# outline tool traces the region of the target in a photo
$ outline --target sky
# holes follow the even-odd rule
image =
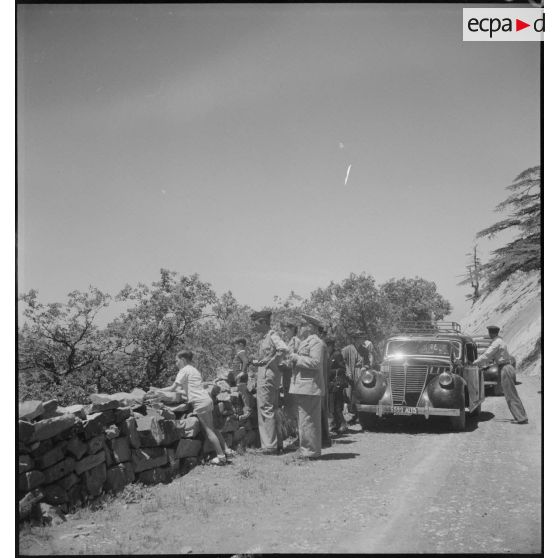
[[[540,163],[540,45],[527,42],[463,43],[461,5],[371,4],[129,5],[23,5],[17,6],[18,292],[36,289],[43,302],[64,301],[68,292],[93,285],[114,295],[125,285],[157,281],[161,267],[187,275],[197,273],[220,294],[230,290],[238,301],[258,309],[293,291],[302,296],[354,273],[368,272],[380,284],[392,278],[420,276],[435,283],[454,308],[450,318],[459,320],[468,310],[468,287],[458,286],[478,231],[503,218],[493,208],[508,195],[505,188],[522,170]],[[482,262],[503,240],[478,242]]]

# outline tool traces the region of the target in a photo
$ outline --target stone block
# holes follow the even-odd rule
[[[95,454],[99,452],[103,447],[105,439],[104,434],[96,436],[87,441],[87,454]]]
[[[30,448],[30,455],[34,458],[38,457],[42,455],[53,448],[55,444],[52,439],[48,439],[40,442],[35,442],[31,443]]]
[[[147,407],[146,412],[146,416],[156,416],[161,417],[168,420],[175,420],[176,416],[174,412],[163,406],[163,407],[159,408],[153,407]]]
[[[39,417],[43,414],[44,410],[42,402],[37,400],[30,400],[19,403],[19,420],[30,421]]]
[[[113,424],[111,425],[105,429],[105,437],[108,441],[109,440],[116,438],[120,435],[120,429],[114,424]]]
[[[176,427],[180,438],[194,438],[199,435],[200,429],[200,425],[199,420],[196,416],[191,416],[176,421]]]
[[[74,467],[76,462],[73,457],[68,456],[63,460],[48,468],[43,471],[45,478],[45,484],[50,484],[69,474],[74,471]]]
[[[58,506],[53,506],[44,502],[40,502],[36,508],[37,512],[36,519],[42,523],[48,525],[57,525],[61,524],[67,520],[64,515],[61,511]]]
[[[66,414],[61,416],[42,420],[34,424],[34,431],[33,440],[38,441],[46,440],[71,429],[76,424],[77,418],[71,414]]]
[[[32,442],[34,434],[34,426],[31,422],[19,420],[18,423],[18,436],[19,442],[26,444]]]
[[[177,458],[193,457],[197,457],[199,454],[203,443],[199,440],[185,438],[181,438],[175,450],[175,454]]]
[[[78,506],[82,505],[85,500],[86,495],[86,491],[84,487],[81,482],[77,482],[77,483],[70,487],[67,491],[69,503]]]
[[[147,409],[146,405],[142,403],[131,407],[131,409],[132,413],[137,414],[144,416],[146,415],[146,409]]]
[[[18,456],[19,466],[19,474],[24,473],[33,469],[34,464],[34,460],[33,459],[30,455],[25,454],[21,454]]]
[[[61,486],[57,482],[53,484],[47,485],[42,488],[44,495],[44,501],[49,504],[54,505],[59,505],[68,502],[68,495],[66,490]]]
[[[75,472],[79,475],[105,462],[106,458],[104,450],[103,445],[101,445],[101,451],[93,455],[88,455],[75,463]]]
[[[70,474],[64,477],[57,481],[57,485],[58,484],[67,491],[76,484],[79,483],[80,479],[79,476],[74,473],[70,473]]]
[[[234,432],[238,430],[239,426],[239,422],[237,416],[233,415],[230,415],[225,418],[224,426],[220,429],[222,433]]]
[[[87,493],[92,496],[97,496],[102,492],[107,476],[107,470],[104,461],[104,452],[101,452],[103,458],[103,462],[87,470],[81,475],[82,483]]]
[[[83,457],[87,451],[88,445],[81,440],[76,436],[69,440],[66,446],[66,451],[74,457],[79,460]]]
[[[34,489],[23,497],[19,502],[19,517],[20,521],[30,515],[34,505],[35,506],[44,497],[44,493],[39,489]]]
[[[43,407],[43,411],[42,418],[49,418],[55,416],[60,416],[64,413],[58,411],[58,400],[52,399],[42,403]]]
[[[153,447],[151,448],[147,448],[135,449],[131,451],[132,461],[134,472],[137,473],[150,469],[165,465],[168,463],[168,456],[165,448],[161,447]]]
[[[131,416],[132,412],[130,407],[120,407],[114,410],[114,422],[118,425],[129,418]]]
[[[102,412],[115,409],[122,405],[116,400],[110,399],[110,395],[105,401],[104,397],[99,397],[107,394],[93,394],[89,396],[92,403],[85,408],[87,414],[93,414],[98,412]],[[96,401],[92,400],[96,398]]]
[[[105,424],[102,413],[95,413],[95,414],[87,416],[87,420],[83,424],[84,438],[89,439],[104,433]]]
[[[162,445],[168,445],[179,439],[179,435],[176,429],[175,421],[169,420],[165,420],[161,418],[153,416],[147,416],[136,420],[137,426],[137,430],[141,447],[152,447]]]
[[[107,468],[107,469],[115,465],[116,463],[114,457],[114,456],[107,443],[105,442],[103,445],[103,450],[105,454],[105,461]]]
[[[75,404],[77,405],[73,405],[65,407],[58,407],[58,411],[62,412],[64,414],[72,414],[78,418],[82,420],[86,420],[85,405]]]
[[[131,454],[130,443],[128,437],[119,437],[111,440],[108,443],[114,457],[115,463],[122,463],[131,460]]]
[[[121,434],[125,435],[128,437],[131,447],[136,448],[136,449],[140,447],[141,443],[137,429],[137,425],[135,417],[129,417],[120,425]]]
[[[176,454],[175,449],[171,448],[167,448],[167,454],[169,463],[169,467],[173,476],[175,476],[179,474],[180,463],[180,459],[176,457]]]
[[[46,469],[63,460],[66,454],[66,443],[59,443],[54,447],[50,450],[35,459],[36,467],[37,469],[42,470]]]
[[[18,484],[20,492],[28,492],[36,488],[45,482],[45,473],[35,470],[30,471],[26,472],[19,475],[19,480]]]
[[[134,388],[130,393],[130,394],[135,401],[139,403],[142,403],[146,394],[147,393],[143,390],[139,388]]]
[[[125,463],[122,463],[108,469],[107,470],[105,486],[106,490],[115,492],[123,489],[128,484],[134,482],[135,478],[133,467],[129,461]]]
[[[167,467],[159,467],[140,472],[137,476],[136,480],[143,483],[148,484],[167,483],[171,482],[172,478],[172,473],[170,467],[166,466]]]
[[[80,435],[83,431],[83,423],[80,419],[76,417],[75,419],[76,421],[74,425],[70,428],[56,435],[53,439],[54,442],[61,441],[67,441],[73,437]]]

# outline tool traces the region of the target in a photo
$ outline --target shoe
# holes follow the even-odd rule
[[[528,424],[528,419],[525,419],[521,421],[513,420],[512,423],[522,425],[524,424]]]
[[[225,453],[226,461],[230,461],[233,457],[237,456],[237,452],[231,449],[229,449],[225,451]]]
[[[209,461],[209,464],[214,465],[221,466],[226,465],[227,461],[226,456],[217,456]]]

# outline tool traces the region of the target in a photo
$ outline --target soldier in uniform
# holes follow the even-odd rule
[[[328,350],[328,378],[329,382],[328,389],[329,408],[331,417],[331,422],[330,431],[339,434],[347,433],[348,428],[343,413],[344,396],[343,391],[349,383],[345,372],[346,368],[341,352],[335,348],[335,338],[327,338],[326,343]]]
[[[488,326],[488,333],[493,342],[486,350],[473,364],[480,365],[492,359],[497,364],[503,367],[501,371],[501,381],[502,387],[506,401],[516,424],[528,424],[528,419],[524,407],[515,387],[514,376],[514,368],[512,362],[512,358],[508,351],[507,345],[499,334],[500,328],[497,326]]]
[[[278,365],[281,372],[281,382],[284,400],[283,403],[288,417],[294,422],[296,422],[296,409],[289,392],[292,375],[292,366],[286,358]],[[284,335],[284,340],[287,346],[288,354],[297,352],[299,346],[301,341],[297,335],[298,331],[298,326],[293,320],[282,323],[281,325]]]
[[[277,332],[270,328],[271,311],[262,311],[251,314],[254,325],[254,329],[263,336],[259,343],[257,355],[252,364],[257,367],[257,380],[256,393],[258,416],[258,425],[261,443],[262,453],[267,454],[276,454],[282,452],[282,441],[279,433],[277,412],[279,403],[279,391],[281,374],[278,367],[278,363],[287,353],[287,347]]]
[[[321,426],[321,419],[322,397],[326,391],[324,383],[323,342],[318,335],[318,329],[322,324],[315,317],[303,314],[304,323],[301,327],[301,335],[303,339],[296,353],[289,353],[289,360],[293,365],[293,375],[290,387],[290,393],[294,395],[298,414],[299,441],[300,445],[298,452],[301,457],[308,458],[318,458],[321,454],[321,443],[322,439]]]
[[[364,364],[362,356],[357,349],[358,338],[364,336],[358,331],[347,332],[352,343],[342,348],[341,352],[346,366],[346,373],[348,380],[348,384],[345,393],[348,414],[352,416],[348,421],[349,424],[355,424],[357,420],[356,411],[356,405],[353,388],[358,380],[362,368]]]

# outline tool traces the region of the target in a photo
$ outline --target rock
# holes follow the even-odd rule
[[[33,440],[38,441],[49,439],[72,428],[78,419],[73,414],[64,414],[64,415],[39,421],[34,424],[34,431]]]
[[[136,448],[136,449],[140,447],[141,443],[137,429],[137,425],[135,417],[130,417],[121,424],[120,428],[122,434],[127,436],[129,440],[131,447]]]
[[[54,447],[54,443],[52,439],[48,439],[40,442],[33,442],[30,446],[30,454],[34,459],[44,454],[49,451]]]
[[[91,394],[90,396],[91,404],[85,408],[87,414],[91,414],[115,409],[121,405],[118,400],[111,399],[111,396],[106,394]]]
[[[176,420],[176,414],[163,406],[162,408],[148,407],[146,410],[146,416],[159,416],[165,419],[170,420]]]
[[[60,461],[64,459],[66,453],[65,451],[66,447],[66,443],[60,443],[39,457],[35,458],[36,468],[42,470],[52,466]]]
[[[116,438],[120,435],[120,431],[118,427],[114,424],[109,426],[109,427],[105,429],[105,437],[108,441],[109,440]]]
[[[135,414],[137,413],[137,414],[145,416],[147,407],[146,406],[145,404],[139,404],[131,407],[131,411]]]
[[[76,437],[71,438],[68,442],[66,447],[66,451],[79,460],[87,451],[88,445],[82,441],[76,436]]]
[[[20,454],[18,457],[19,463],[19,474],[24,473],[33,469],[34,463],[34,462],[33,458],[29,455],[25,455]]]
[[[176,429],[175,421],[170,420],[166,420],[153,416],[147,416],[136,420],[139,439],[142,447],[152,447],[162,445],[168,445],[179,439],[179,435]]]
[[[19,420],[18,423],[18,436],[19,442],[26,444],[32,441],[34,433],[34,426],[31,422]]]
[[[184,419],[177,420],[175,424],[176,424],[176,428],[180,438],[194,438],[198,436],[200,429],[199,419],[195,416],[191,416]]]
[[[199,455],[202,445],[202,441],[198,440],[184,438],[179,441],[175,451],[176,458],[196,457]]]
[[[89,439],[104,433],[105,422],[102,413],[95,413],[95,414],[87,416],[87,420],[83,424],[84,438]]]
[[[103,458],[103,462],[84,472],[81,476],[84,487],[88,494],[95,496],[100,494],[106,481],[107,471],[104,461],[104,452],[101,452]]]
[[[141,472],[137,475],[137,480],[146,484],[169,483],[172,479],[172,473],[170,467],[159,467]]]
[[[168,456],[165,448],[159,447],[154,447],[148,448],[135,449],[131,451],[132,461],[134,472],[138,473],[143,471],[161,466],[166,465],[168,461]]]
[[[132,412],[131,411],[130,407],[120,407],[114,410],[114,422],[118,425],[130,417]]]
[[[65,413],[58,411],[58,400],[54,399],[43,402],[43,411],[42,418],[49,418],[55,416],[60,416]]]
[[[143,390],[139,388],[134,388],[131,392],[130,394],[135,401],[139,403],[142,403],[146,394],[147,393]]]
[[[43,486],[44,496],[44,501],[49,504],[54,505],[59,505],[68,502],[68,495],[66,490],[61,486],[57,483]]]
[[[87,453],[91,455],[91,454],[95,454],[99,452],[103,447],[105,439],[104,434],[101,434],[90,439],[87,443]]]
[[[19,403],[19,420],[30,421],[42,415],[44,411],[43,405],[41,401],[35,400],[30,400]]]
[[[230,415],[226,417],[225,421],[224,426],[220,429],[222,433],[234,432],[238,430],[239,426],[239,422],[237,416],[233,415]]]
[[[70,473],[70,474],[60,479],[57,483],[58,484],[67,491],[81,480],[79,478],[75,473]]]
[[[62,412],[64,414],[72,414],[78,418],[84,420],[86,420],[85,406],[77,404],[78,405],[73,405],[65,407],[58,407],[58,411]]]
[[[75,505],[81,505],[85,500],[86,494],[87,494],[85,489],[81,482],[78,482],[72,486],[67,490],[69,503]],[[79,481],[80,480],[78,476]]]
[[[19,502],[19,519],[21,520],[26,518],[31,513],[33,506],[39,502],[44,496],[44,494],[41,489],[34,489],[23,497]]]
[[[122,490],[126,485],[131,483],[134,481],[135,477],[132,463],[126,462],[127,463],[122,463],[108,469],[106,474],[105,489],[114,492]]]
[[[72,457],[66,457],[64,460],[59,462],[45,470],[43,472],[45,479],[45,484],[50,484],[67,475],[74,471],[74,467],[76,463],[75,459]]]
[[[131,460],[131,452],[130,445],[128,437],[119,437],[109,441],[109,446],[111,449],[116,463],[122,463]]]
[[[180,459],[176,457],[176,453],[174,449],[172,448],[167,448],[167,453],[169,464],[170,469],[173,476],[175,476],[179,474],[180,463]]]
[[[88,455],[75,463],[75,472],[79,475],[105,462],[106,458],[102,441],[100,448],[101,451],[93,455]]]
[[[37,517],[42,523],[52,525],[58,525],[67,520],[64,515],[57,506],[53,506],[46,503],[42,502],[38,504],[37,511]]]
[[[108,445],[105,441],[103,445],[103,450],[105,454],[105,461],[107,469],[115,465],[116,463],[113,454]]]
[[[44,483],[45,479],[44,473],[36,470],[32,470],[27,472],[26,472],[19,475],[19,480],[18,484],[20,492],[29,492]]]

